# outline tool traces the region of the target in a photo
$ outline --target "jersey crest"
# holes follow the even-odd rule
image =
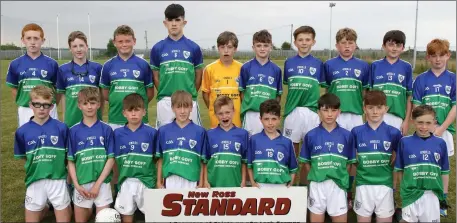
[[[440,159],[440,154],[438,153],[434,153],[434,156],[437,163]]]
[[[192,150],[196,145],[198,143],[194,140],[190,139],[189,141],[189,145]]]
[[[339,153],[342,153],[343,152],[344,146],[343,144],[339,144],[338,142],[337,147],[337,149]]]
[[[390,146],[391,146],[391,142],[385,141],[383,141],[383,144],[384,148],[386,151],[389,150]]]
[[[190,54],[190,52],[188,51],[183,51],[183,55],[186,59],[189,58]]]
[[[140,75],[140,71],[138,70],[133,70],[133,74],[135,78],[138,78]]]
[[[51,136],[50,138],[53,145],[56,145],[58,141],[58,136]]]
[[[309,70],[310,74],[313,75],[316,73],[316,68],[312,67],[310,67]]]
[[[449,94],[450,94],[451,90],[451,86],[447,86],[446,84],[445,89],[446,93]]]
[[[144,151],[142,152],[146,152],[149,146],[149,143],[141,143],[141,149]]]
[[[101,136],[99,138],[101,145],[104,145],[104,138],[105,137]]]
[[[360,76],[361,72],[359,69],[354,69],[354,73],[357,78]]]
[[[235,148],[237,152],[241,149],[240,148],[241,144],[239,142],[235,142]]]
[[[268,80],[269,84],[273,84],[274,80],[274,77],[268,77]]]
[[[398,75],[398,79],[401,84],[402,82],[403,81],[405,77],[403,75],[399,74]]]
[[[45,70],[41,70],[41,75],[44,79],[47,75],[47,71]]]
[[[89,75],[89,79],[91,82],[92,83],[96,82],[95,81],[95,76],[93,75]]]
[[[279,162],[280,161],[284,158],[284,154],[282,152],[278,152],[277,154],[277,158]]]

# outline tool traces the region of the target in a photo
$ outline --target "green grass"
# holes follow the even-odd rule
[[[1,143],[1,220],[9,222],[19,222],[24,221],[24,203],[25,189],[24,180],[25,174],[23,161],[14,159],[13,154],[14,134],[17,127],[17,107],[11,95],[10,88],[5,85],[5,77],[7,70],[10,61],[2,60],[1,63],[0,85],[1,95],[1,134],[2,138]],[[448,201],[453,208],[448,211],[448,218],[442,218],[441,222],[456,222],[455,215],[455,192],[456,184],[455,171],[455,157],[450,158],[451,168]],[[203,125],[208,128],[209,124],[208,110],[205,105],[201,96],[199,94],[198,101],[200,106]],[[154,99],[149,105],[149,120],[152,125],[156,120],[156,100]],[[356,222],[356,217],[353,211],[349,211],[349,222]],[[287,93],[287,89],[285,86],[281,104],[284,108],[285,100]],[[283,68],[284,60],[275,60],[274,62]],[[205,65],[215,60],[204,60]],[[106,111],[102,119],[107,120]],[[53,221],[52,217],[48,217],[49,221]],[[68,61],[59,61],[60,64]],[[103,64],[105,61],[97,61]],[[62,117],[61,111],[58,117]],[[397,195],[396,200],[400,202]]]

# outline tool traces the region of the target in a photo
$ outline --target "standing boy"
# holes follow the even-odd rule
[[[321,120],[321,124],[307,133],[304,138],[299,158],[300,162],[304,163],[304,167],[308,175],[309,186],[308,207],[311,213],[310,218],[310,222],[324,222],[325,216],[326,211],[334,222],[346,222],[348,208],[346,198],[346,193],[349,187],[349,174],[352,164],[356,162],[355,157],[354,142],[352,134],[347,130],[341,127],[336,121],[341,112],[340,107],[340,101],[338,97],[331,93],[327,93],[318,99],[318,113]]]
[[[113,129],[123,127],[127,120],[122,114],[123,108],[123,101],[124,97],[132,93],[139,93],[143,98],[146,110],[146,114],[143,118],[143,123],[148,123],[148,119],[147,110],[149,101],[151,101],[154,95],[154,91],[152,79],[152,72],[150,66],[144,59],[134,55],[133,48],[136,42],[134,31],[128,25],[121,25],[114,30],[113,43],[117,49],[118,55],[105,62],[103,66],[100,81],[100,87],[103,88],[103,97],[109,104],[108,123]]]
[[[109,206],[113,201],[110,182],[114,163],[114,144],[113,131],[110,126],[98,119],[97,112],[100,106],[100,93],[98,87],[88,87],[80,90],[78,94],[78,107],[82,112],[83,117],[81,121],[71,127],[69,131],[68,150],[68,170],[75,189],[73,196],[76,222],[88,222],[92,213],[92,207],[95,203],[96,213]]]
[[[262,131],[262,125],[259,112],[261,103],[269,99],[276,99],[279,103],[282,92],[282,76],[280,68],[270,60],[269,55],[272,49],[272,35],[266,30],[257,31],[253,36],[253,45],[252,47],[255,53],[255,58],[250,60],[244,64],[241,68],[239,79],[239,89],[241,92],[241,98],[242,102],[241,109],[241,116],[243,120],[243,128],[247,130],[251,136]]]
[[[183,29],[187,22],[185,19],[185,10],[180,4],[170,4],[165,11],[165,19],[163,22],[168,31],[168,37],[158,42],[152,47],[150,57],[150,62],[153,72],[154,84],[158,90],[157,97],[157,116],[156,127],[158,128],[169,123],[173,122],[175,117],[171,107],[171,95],[178,90],[184,90],[192,95],[192,103],[191,120],[198,125],[202,125],[200,118],[197,100],[198,92],[200,88],[202,80],[203,57],[201,49],[196,43],[184,36]]]
[[[278,101],[274,99],[270,99],[261,103],[260,108],[260,117],[263,129],[260,133],[256,134],[251,137],[247,155],[248,161],[248,172],[250,181],[253,187],[277,188],[285,187],[289,187],[293,184],[296,172],[298,168],[297,161],[291,140],[283,136],[278,129],[280,122],[280,113],[281,107]]]
[[[120,188],[116,199],[114,207],[122,216],[122,222],[133,222],[134,214],[138,208],[144,214],[144,191],[147,189],[154,189],[156,180],[156,167],[153,159],[153,155],[156,150],[156,144],[157,130],[143,123],[143,118],[146,114],[145,102],[143,96],[137,93],[133,93],[123,98],[123,109],[122,114],[127,119],[127,123],[122,127],[114,130],[115,145],[114,150],[116,162],[119,173],[118,184]]]
[[[58,63],[53,59],[45,55],[41,52],[41,47],[45,41],[43,29],[38,25],[34,23],[30,23],[23,27],[21,40],[26,48],[26,54],[22,55],[11,62],[8,68],[6,79],[6,84],[11,88],[13,98],[18,106],[18,127],[19,127],[28,122],[34,114],[32,109],[29,106],[31,89],[38,85],[44,85],[54,90],[56,84],[58,69]],[[54,104],[50,112],[50,116],[54,119],[58,119],[57,110],[57,106],[55,106],[55,94],[53,93],[52,103]]]
[[[363,125],[354,127],[351,132],[354,137],[354,144],[357,154],[356,179],[356,188],[355,205],[354,210],[357,215],[357,222],[371,222],[372,213],[376,213],[377,218],[377,222],[392,222],[392,217],[395,211],[394,200],[393,185],[395,185],[393,175],[393,165],[398,143],[402,136],[401,132],[396,128],[387,124],[383,119],[388,109],[386,95],[381,90],[373,90],[365,93],[364,98],[364,111],[367,122]]]
[[[238,40],[235,34],[226,30],[225,32],[221,33],[217,39],[217,45],[220,58],[214,62],[206,66],[203,72],[202,93],[203,99],[209,110],[210,124],[210,128],[215,128],[219,124],[217,116],[214,109],[214,103],[217,97],[221,95],[228,96],[232,101],[234,106],[233,123],[236,127],[241,127],[241,119],[240,114],[241,104],[240,93],[238,89],[238,78],[242,64],[239,62],[233,59],[233,57],[237,49],[238,44]]]
[[[440,137],[435,136],[430,132],[435,128],[436,122],[436,114],[432,107],[428,105],[421,105],[413,109],[412,113],[412,117],[415,129],[415,133],[410,136],[404,137],[400,140],[395,165],[395,169],[398,173],[398,177],[400,181],[400,194],[402,201],[402,219],[407,222],[440,222],[440,207],[445,210],[448,207],[446,199],[448,191],[449,177],[449,164],[447,148],[444,140]]]
[[[194,189],[198,187],[203,187],[204,179],[204,170],[203,163],[206,162],[207,137],[205,129],[189,119],[193,104],[192,95],[186,91],[178,90],[171,96],[171,106],[176,118],[173,122],[162,126],[158,131],[157,147],[156,156],[159,158],[157,162],[157,188],[165,188],[170,189],[187,188]]]
[[[25,222],[39,222],[44,215],[47,204],[47,199],[52,204],[57,222],[69,222],[71,219],[71,213],[70,198],[66,180],[67,178],[66,158],[68,129],[66,125],[59,121],[50,117],[50,112],[54,106],[53,102],[54,98],[52,89],[42,85],[38,85],[31,89],[29,97],[30,99],[29,105],[34,114],[28,122],[18,128],[15,134],[14,151],[14,157],[18,159],[24,159],[26,176],[25,181],[26,190],[25,203]]]
[[[208,139],[208,148],[206,152],[208,157],[207,170],[205,173],[205,187],[245,187],[246,171],[246,165],[247,159],[246,154],[248,150],[249,136],[246,130],[236,127],[232,122],[235,112],[234,103],[228,96],[220,95],[214,102],[214,110],[219,123],[217,127],[207,131]]]
[[[391,30],[386,33],[383,39],[383,43],[382,47],[386,55],[383,59],[375,61],[371,64],[370,83],[372,89],[377,89],[381,90],[386,94],[388,111],[384,116],[384,121],[388,124],[400,130],[403,135],[407,135],[412,104],[411,105],[412,89],[412,66],[407,62],[400,59],[400,54],[403,52],[406,38],[404,33],[399,30]]]

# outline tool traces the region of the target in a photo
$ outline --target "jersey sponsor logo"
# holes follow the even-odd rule
[[[325,142],[324,145],[326,145],[328,148],[328,150],[332,149],[330,148],[335,144],[332,142]]]
[[[337,147],[337,149],[339,153],[342,153],[343,152],[344,146],[343,144],[339,144],[338,142]]]
[[[185,59],[189,58],[190,54],[190,52],[188,51],[183,51],[183,55],[185,58]]]
[[[322,148],[322,146],[314,146],[314,150],[321,150]]]
[[[168,55],[168,53],[164,53],[160,56],[163,57],[167,57]]]
[[[288,71],[289,72],[293,72],[295,70],[293,68],[289,68]]]
[[[125,145],[121,145],[120,148],[120,150],[126,149],[126,146]]]
[[[114,72],[110,72],[110,76],[113,76],[117,74],[117,72],[113,71]]]
[[[399,74],[398,75],[398,79],[401,84],[402,82],[403,81],[405,77],[403,75]]]
[[[178,146],[183,146],[183,141],[186,140],[185,137],[181,137],[176,139],[179,141]]]
[[[416,158],[416,155],[414,154],[408,156],[409,159],[413,159]]]
[[[36,144],[36,141],[32,140],[33,141],[29,141],[28,140],[27,145],[31,145]]]
[[[169,144],[173,144],[173,140],[167,140],[166,142],[167,146]]]
[[[427,87],[426,86],[425,91],[428,91],[429,89],[429,87]]]
[[[268,82],[269,84],[273,84],[274,80],[274,77],[268,77]]]
[[[367,146],[366,143],[359,143],[358,146],[361,147],[366,147]]]
[[[46,77],[48,72],[45,70],[41,70],[41,75],[44,79]]]
[[[382,79],[385,77],[381,75],[382,76],[376,76],[376,78],[377,80]]]
[[[149,146],[149,143],[141,143],[141,149],[144,151],[142,152],[146,152]]]
[[[196,145],[197,143],[197,141],[190,139],[189,141],[189,145],[192,150]]]
[[[383,141],[383,144],[384,148],[386,151],[390,149],[391,143],[392,142],[387,141]]]
[[[446,93],[449,94],[450,94],[451,90],[451,86],[446,85],[445,88]]]
[[[260,150],[256,150],[255,153],[255,155],[261,155],[262,153],[262,151]]]
[[[82,141],[81,140],[78,144],[79,146],[84,145],[84,142]]]
[[[242,145],[238,142],[235,142],[235,147],[236,151],[239,151],[241,146]]]
[[[212,144],[212,148],[218,148],[218,144],[214,144],[213,146]]]
[[[359,77],[361,73],[361,71],[357,69],[354,69],[354,73],[356,77]]]
[[[440,159],[440,154],[438,153],[434,153],[434,157],[437,163]]]
[[[52,134],[50,138],[53,145],[56,145],[58,141],[58,136],[52,136]]]
[[[249,79],[249,82],[251,80],[255,80],[255,77],[251,76]]]
[[[104,138],[105,137],[101,136],[99,138],[101,145],[104,145]]]
[[[26,72],[27,71],[22,71],[21,73],[20,71],[20,76],[24,75]]]
[[[133,74],[135,78],[138,78],[140,75],[140,71],[138,70],[133,70]]]
[[[89,79],[91,82],[92,83],[96,82],[95,81],[95,76],[93,75],[89,75]]]
[[[277,157],[278,161],[282,161],[283,157],[284,159],[284,154],[282,152],[278,152],[277,155]]]
[[[339,74],[339,71],[335,71],[334,70],[333,75],[335,75]]]
[[[312,67],[310,67],[309,70],[310,74],[313,75],[316,73],[316,68]]]

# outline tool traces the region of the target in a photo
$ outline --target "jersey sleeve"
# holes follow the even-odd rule
[[[105,131],[104,142],[106,153],[108,158],[113,158],[114,156],[114,135],[113,130],[109,127],[107,127]]]
[[[252,165],[255,157],[255,140],[252,139],[252,136],[249,141],[249,144],[247,156],[247,167],[252,169]]]
[[[373,88],[375,77],[374,78],[376,67],[376,62],[372,62],[374,63],[371,63],[370,67],[370,71],[369,76],[370,74],[369,83],[369,87],[370,89]]]
[[[9,65],[6,76],[6,82],[7,86],[14,88],[17,88],[19,80],[18,81],[19,74],[17,73],[14,61],[9,64]]]
[[[207,154],[209,149],[208,148],[208,138],[207,134],[205,130],[203,130],[201,134],[201,142],[202,142],[201,146],[200,150],[201,149],[200,153],[201,155],[201,160],[206,164],[209,159],[208,154]]]
[[[116,133],[118,132],[115,130],[113,131],[114,147],[113,151],[114,153],[114,157],[116,158],[121,155],[120,152],[121,152],[119,144],[119,141],[120,137],[118,137]]]
[[[159,128],[158,132],[157,132],[156,149],[155,155],[157,158],[161,158],[162,157],[163,149],[163,140],[162,133],[163,135],[162,131],[164,130]]]
[[[99,86],[102,88],[110,88],[110,76],[109,72],[110,68],[110,61],[109,61],[105,63],[102,68],[101,73]]]
[[[402,133],[397,129],[396,128],[392,128],[393,132],[392,142],[391,143],[392,151],[398,152],[398,146],[400,141],[402,137]]]
[[[70,142],[69,137],[69,128],[64,124],[63,123],[63,127],[61,131],[62,137],[64,140],[64,144],[63,144],[67,153],[68,153],[68,147],[67,147],[69,140]]]
[[[277,66],[276,77],[278,79],[276,88],[277,88],[277,96],[282,95],[283,91],[282,74],[282,72],[280,68],[278,67]]]
[[[442,140],[440,145],[441,151],[441,155],[440,153],[441,159],[438,161],[440,162],[439,164],[441,168],[441,175],[447,175],[450,173],[449,164],[449,160],[448,155],[447,146],[444,140]]]
[[[249,133],[246,131],[243,137],[243,141],[241,143],[241,156],[243,164],[248,162],[247,157],[249,150]]]
[[[319,71],[320,71],[318,75],[318,79],[319,83],[320,86],[325,87],[326,84],[325,79],[325,70],[324,63],[322,62],[320,62],[320,67]]]
[[[366,61],[365,63],[365,67],[364,65],[363,72],[364,74],[362,78],[362,84],[363,88],[367,89],[371,88],[370,87],[371,71],[370,66]]]
[[[357,162],[356,155],[355,142],[355,138],[353,134],[351,133],[350,132],[348,139],[348,146],[349,150],[347,151],[348,159],[348,164],[352,164]]]
[[[354,141],[352,148],[355,152],[355,157],[357,157],[358,151],[357,144],[358,146],[358,142],[357,131],[356,133],[355,129],[354,127],[351,131],[351,134],[353,138],[353,143]],[[354,163],[357,163],[358,161],[356,158]]]
[[[241,68],[239,78],[239,91],[243,92],[246,88],[247,83],[249,76],[248,70],[246,64],[244,64]]]
[[[67,158],[69,161],[73,161],[75,160],[75,156],[76,150],[77,149],[76,144],[73,143],[76,141],[76,140],[74,136],[73,135],[74,130],[70,130],[69,133],[66,147],[67,147],[68,152],[67,153]]]
[[[300,152],[299,158],[298,158],[301,163],[309,163],[311,161],[311,157],[310,150],[308,149],[311,145],[312,146],[309,140],[309,136],[310,135],[306,134],[303,140],[302,145]]]
[[[25,158],[26,154],[25,142],[23,138],[23,134],[19,131],[16,131],[15,135],[14,148],[14,156],[16,159]]]
[[[150,61],[151,69],[156,71],[160,70],[160,58],[159,43],[154,45],[150,52]]]
[[[63,71],[62,72],[62,67],[59,67],[57,75],[56,89],[58,93],[65,93],[66,89],[66,79],[65,79]]]
[[[423,88],[421,82],[421,76],[418,76],[413,83],[413,87],[412,94],[413,95],[412,99],[412,103],[416,105],[421,105],[422,103],[423,92],[424,92],[422,88]]]
[[[52,75],[50,81],[52,82],[53,86],[56,86],[57,80],[59,73],[59,66],[57,62],[57,61],[52,60],[52,71],[54,75]]]
[[[412,68],[410,64],[407,64],[406,72],[405,77],[406,81],[404,82],[405,84],[406,92],[407,96],[411,96],[412,95],[413,85],[412,87],[413,77],[413,72]]]
[[[286,85],[288,84],[289,72],[287,72],[288,70],[288,60],[289,62],[288,58],[284,63],[284,67],[283,69],[284,73],[283,84]]]
[[[453,78],[453,82],[451,86],[451,94],[450,92],[451,104],[452,106],[456,105],[456,77],[454,74]]]
[[[404,144],[403,146],[403,140],[400,140],[399,144],[398,145],[395,161],[395,166],[394,171],[403,171],[404,168],[403,153]]]
[[[288,150],[289,150],[289,158],[288,162],[289,172],[292,173],[296,173],[298,169],[298,165],[294,149],[292,141],[289,140],[290,142]]]
[[[201,48],[197,45],[196,46],[194,50],[193,58],[192,58],[195,69],[200,69],[204,66],[203,61],[203,56]]]
[[[323,86],[326,88],[330,87],[332,80],[333,76],[332,78],[330,67],[327,61],[325,64],[324,62],[324,75],[325,81]]]
[[[150,142],[152,146],[152,151],[151,153],[153,157],[155,156],[157,151],[158,131],[156,130],[153,131],[153,136],[151,138],[151,142]]]
[[[145,72],[144,79],[144,84],[146,88],[149,88],[154,87],[153,82],[153,76],[151,67],[147,64],[146,63],[143,69],[144,74]]]
[[[208,93],[210,92],[211,84],[211,74],[209,70],[209,66],[206,66],[203,71],[203,75],[201,87],[202,92]]]

